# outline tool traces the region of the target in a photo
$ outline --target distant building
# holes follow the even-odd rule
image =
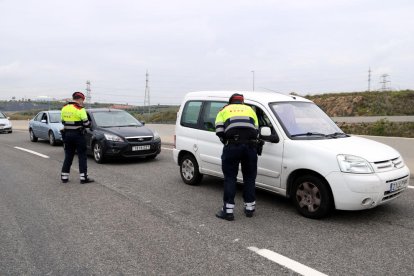
[[[32,101],[37,102],[44,102],[55,101],[57,100],[53,98],[48,96],[37,96],[37,97],[32,99]]]

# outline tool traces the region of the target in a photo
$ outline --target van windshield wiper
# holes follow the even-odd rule
[[[305,132],[307,133],[302,133],[290,135],[292,136],[290,137],[306,136],[319,136],[326,137],[326,135],[322,133],[316,132]]]
[[[341,132],[334,132],[336,133],[327,134],[326,137],[334,138],[343,137],[349,137],[349,135],[345,133]]]

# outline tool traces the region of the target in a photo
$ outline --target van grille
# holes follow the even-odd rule
[[[393,159],[381,161],[374,162],[373,165],[375,171],[378,172],[382,172],[389,171],[397,169],[404,167],[404,163],[401,157],[400,156],[398,157]]]

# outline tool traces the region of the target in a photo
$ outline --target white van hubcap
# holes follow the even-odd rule
[[[182,174],[185,179],[190,180],[194,177],[194,164],[189,160],[187,159],[183,161],[182,166]]]
[[[296,192],[296,198],[301,208],[307,208],[309,212],[315,212],[320,207],[321,201],[321,197],[320,192],[317,186],[310,182],[305,182],[300,184]]]

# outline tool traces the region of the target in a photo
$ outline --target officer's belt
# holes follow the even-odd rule
[[[65,124],[64,129],[66,131],[79,131],[83,130],[83,127],[81,126],[66,126]]]
[[[227,139],[227,144],[257,144],[257,140],[249,140],[241,139],[243,140],[235,139]]]

